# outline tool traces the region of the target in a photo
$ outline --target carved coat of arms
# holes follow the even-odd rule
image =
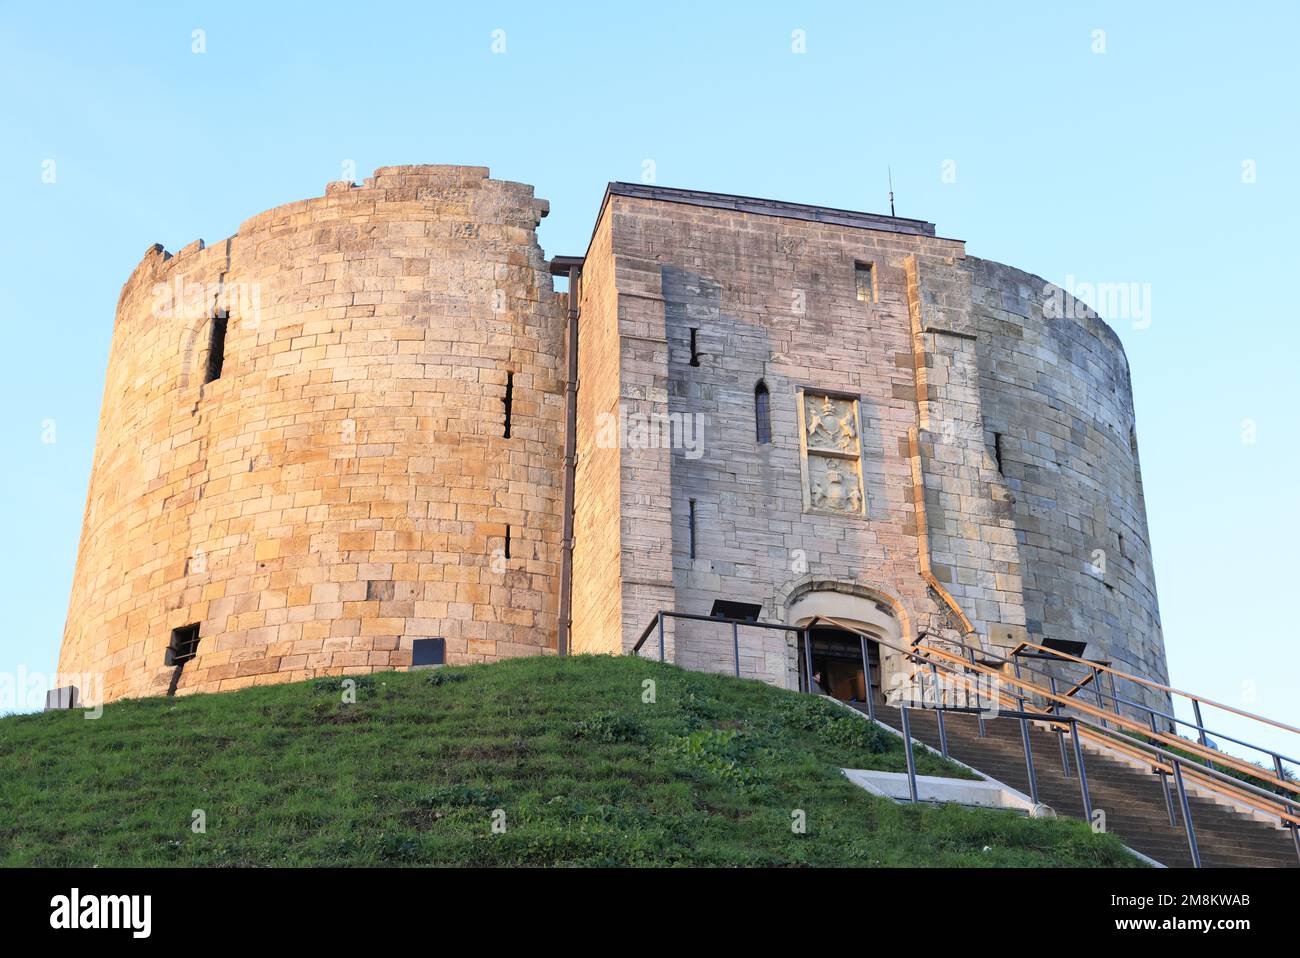
[[[806,392],[801,395],[804,463],[805,506],[812,509],[849,515],[864,514],[864,501],[861,475],[858,403],[856,399]]]

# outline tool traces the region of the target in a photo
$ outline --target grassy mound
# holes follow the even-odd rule
[[[0,865],[529,865],[1106,866],[1135,864],[1116,841],[1077,822],[1025,819],[1011,813],[946,807],[904,807],[866,794],[843,778],[839,767],[905,769],[900,740],[829,703],[751,681],[694,673],[630,657],[521,658],[492,665],[318,680],[211,695],[133,700],[110,704],[96,721],[77,711],[0,718]],[[931,753],[917,751],[921,773],[955,774]]]

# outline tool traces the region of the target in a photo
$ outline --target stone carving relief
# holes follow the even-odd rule
[[[856,401],[851,400],[804,394],[806,444],[810,451],[832,450],[856,455],[858,450]]]
[[[857,399],[804,391],[800,396],[800,404],[803,456],[804,499],[806,509],[849,515],[865,515],[861,470],[860,422]]]

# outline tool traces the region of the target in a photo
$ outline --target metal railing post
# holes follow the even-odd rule
[[[902,730],[905,746],[905,755],[911,801],[915,803],[919,801],[916,777],[915,764],[912,749],[912,740],[910,732],[909,710],[906,705],[900,703],[900,710]]]
[[[1109,727],[1105,718],[1106,707],[1102,696],[1101,689],[1102,678],[1098,669],[1094,666],[1092,670],[1093,680],[1092,685],[1099,710],[1104,714],[1100,719],[1100,723],[1103,729],[1108,729]]]
[[[1021,716],[1019,720],[1030,791],[1030,796],[1035,805],[1039,804],[1039,797],[1033,758],[1028,720]],[[1017,683],[1017,697],[1018,709],[1022,714],[1025,710],[1025,700],[1019,683]],[[1019,681],[1021,675],[1020,665],[1018,661],[1013,663],[1014,674]]]
[[[1177,821],[1168,780],[1168,774],[1158,767],[1156,770],[1161,782],[1162,790],[1171,826],[1177,826]],[[1158,728],[1154,712],[1149,715],[1152,732],[1158,734]]]
[[[810,694],[814,694],[813,683],[813,663],[811,645],[812,637],[810,629],[803,629],[804,647],[805,669],[807,679],[807,690]]]
[[[1080,784],[1081,794],[1086,819],[1091,826],[1092,820],[1092,808],[1084,761],[1084,757],[1078,733],[1076,718],[1069,718],[1070,727],[1076,766],[1078,770],[1078,776]]]
[[[1071,774],[1069,759],[1064,740],[1064,731],[1057,727],[1056,732],[1061,756],[1064,775],[1068,778]],[[1057,682],[1055,676],[1049,676],[1049,684],[1050,690],[1054,698],[1053,705],[1056,705],[1055,701],[1058,691]]]
[[[869,718],[875,720],[874,694],[870,668],[866,637],[860,635],[861,651],[864,675],[867,712]]]
[[[732,621],[733,645],[735,668],[735,676],[739,677],[741,673],[740,665],[738,631],[738,622]]]
[[[1300,857],[1300,828],[1293,823],[1284,821],[1283,825],[1290,831],[1297,854]],[[1280,780],[1286,781],[1283,763],[1278,755],[1273,753],[1274,765],[1277,776]],[[1293,813],[1297,811],[1297,805],[1288,801],[1284,803],[1284,808]]]
[[[1206,738],[1199,700],[1192,698],[1192,702],[1196,723],[1199,744],[1203,746],[1207,745]]]
[[[943,707],[943,703],[939,700],[938,677],[937,669],[934,663],[930,663],[930,669],[932,684],[936,697],[935,706],[938,731],[942,755],[946,760],[949,756],[948,745]]]
[[[1038,790],[1032,752],[1028,723],[1026,719],[1021,719],[1021,725],[1022,741],[1030,789],[1030,797],[1036,805],[1039,801]]]
[[[976,701],[977,717],[978,734],[980,738],[986,737],[986,730],[982,704],[979,688],[980,673],[973,667],[976,665],[975,656],[975,650],[971,648],[967,650],[967,657],[971,665],[974,676]]]
[[[657,613],[658,626],[659,660],[662,664],[666,661],[665,644],[665,637],[664,614],[662,610]]]
[[[1117,694],[1117,690],[1114,673],[1107,672],[1107,676],[1109,680],[1110,688],[1110,696],[1115,715],[1122,718],[1122,713],[1120,707]]]
[[[1201,868],[1201,860],[1194,832],[1189,803],[1181,770],[1181,764],[1176,758],[1172,762],[1174,778],[1178,793],[1187,839],[1194,868]]]

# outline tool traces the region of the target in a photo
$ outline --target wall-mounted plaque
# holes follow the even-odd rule
[[[840,515],[866,516],[865,497],[862,478],[859,403],[856,397],[827,392],[800,390],[798,394],[804,506],[805,510]]]

